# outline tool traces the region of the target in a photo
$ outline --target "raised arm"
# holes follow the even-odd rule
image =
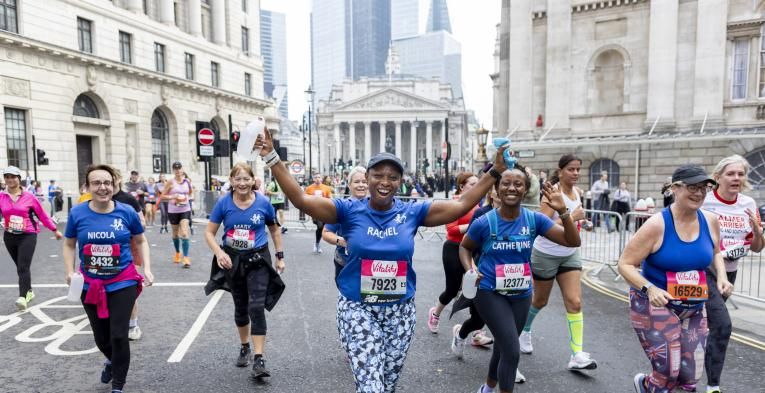
[[[58,232],[56,225],[47,213],[42,207],[39,201],[33,195],[30,199],[32,204],[32,207],[35,213],[40,220],[43,225],[51,231],[55,233],[55,236],[57,240],[61,239],[63,236],[59,230]]]

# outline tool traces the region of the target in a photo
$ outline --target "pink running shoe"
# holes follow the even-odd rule
[[[438,333],[440,318],[440,316],[435,314],[436,307],[432,307],[429,311],[429,315],[427,324],[429,329],[431,333],[436,334]]]

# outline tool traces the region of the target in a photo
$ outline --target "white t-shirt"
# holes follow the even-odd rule
[[[566,247],[553,242],[540,234],[534,242],[534,248],[539,251],[549,255],[563,257],[572,255],[577,251],[578,247]],[[564,193],[562,195],[567,208],[572,213],[577,207],[581,206],[581,197],[578,191],[575,189],[573,190],[576,195],[576,199],[572,200]],[[554,212],[552,219],[554,221],[559,217],[558,213]]]
[[[726,271],[731,272],[736,271],[738,259],[749,254],[751,242],[753,236],[751,224],[745,209],[749,209],[759,218],[759,213],[754,199],[740,193],[735,201],[727,201],[721,198],[716,191],[708,193],[701,208],[718,216],[720,228],[720,249],[725,261]]]

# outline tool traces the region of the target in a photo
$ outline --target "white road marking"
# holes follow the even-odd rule
[[[185,336],[168,359],[167,363],[176,363],[181,361],[193,342],[201,331],[206,321],[224,293],[224,290],[217,290],[197,318]]]
[[[160,287],[195,287],[204,286],[207,284],[204,282],[159,282],[154,284],[151,286]],[[34,284],[33,287],[36,288],[68,288],[68,285],[64,284]],[[9,288],[18,288],[18,284],[0,284],[0,289]]]

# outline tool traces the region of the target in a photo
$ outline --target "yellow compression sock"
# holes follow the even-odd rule
[[[570,340],[569,339],[569,344],[573,355],[582,350],[583,344],[583,313],[581,312],[573,314],[569,313],[566,313]]]

